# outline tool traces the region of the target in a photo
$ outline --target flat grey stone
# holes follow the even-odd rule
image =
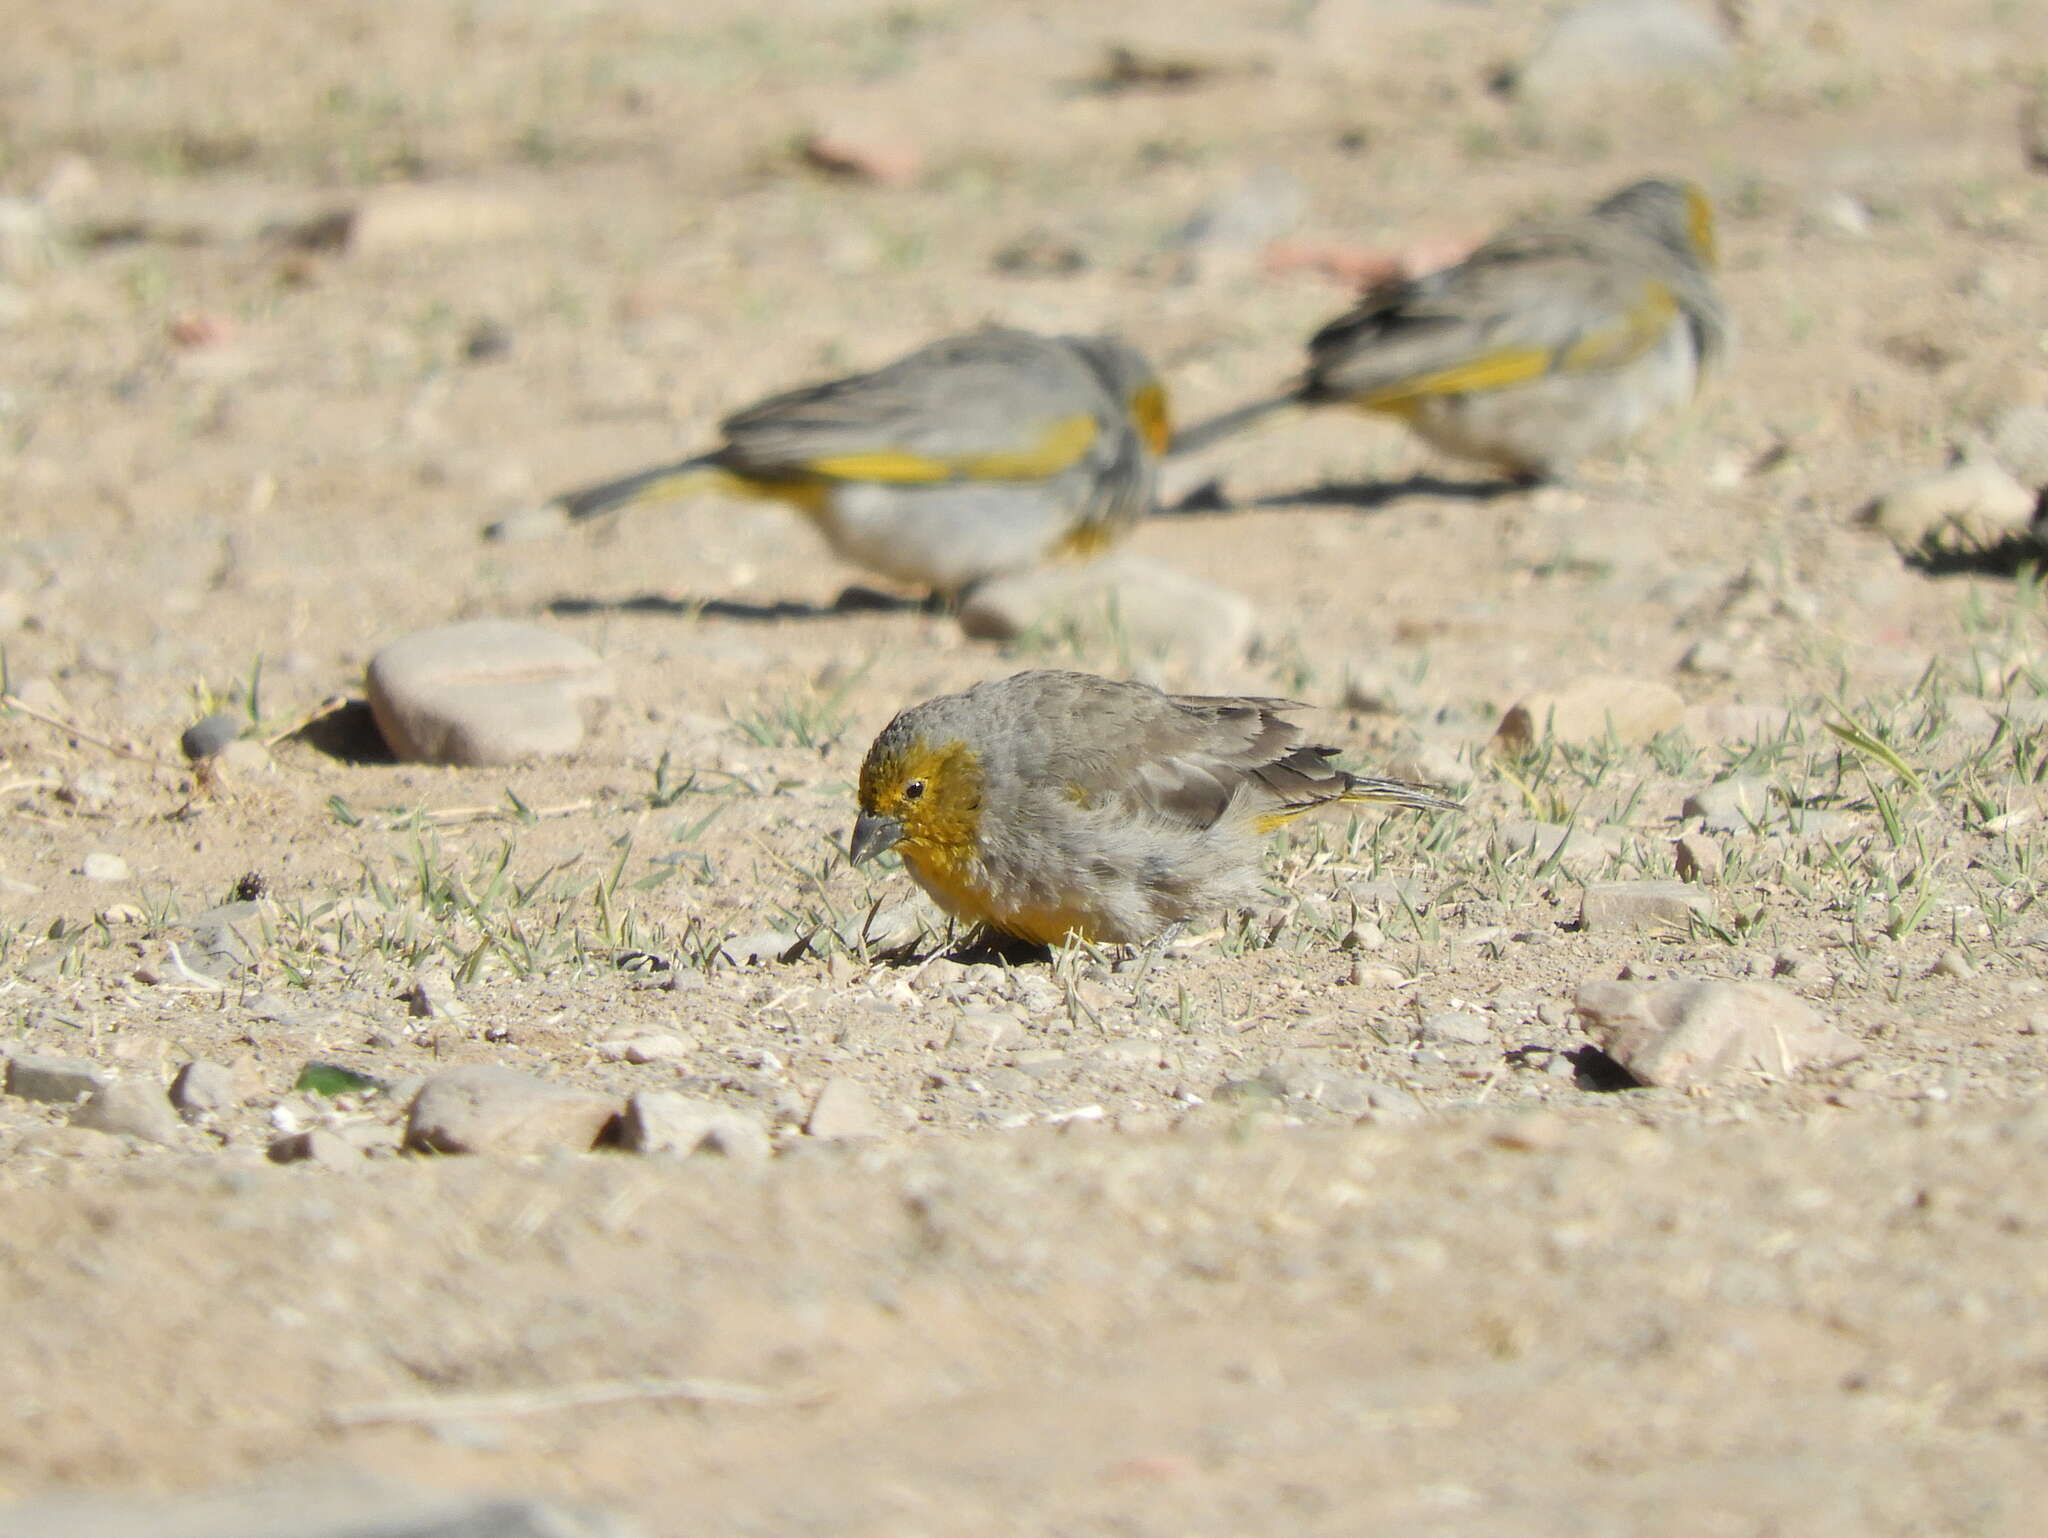
[[[477,620],[416,632],[384,646],[370,661],[367,678],[368,701],[380,732],[395,755],[403,760],[469,766],[505,764],[570,753],[583,741],[586,706],[613,693],[613,679],[602,658],[572,639],[537,627],[500,620]]]
[[[836,1077],[827,1081],[818,1094],[804,1125],[805,1133],[816,1140],[861,1139],[885,1136],[890,1130],[865,1086],[850,1078]]]
[[[540,1080],[496,1064],[476,1064],[451,1069],[429,1078],[412,1101],[406,1126],[405,1147],[420,1153],[519,1155],[562,1149],[587,1152],[621,1109],[618,1102],[608,1095]]]
[[[715,1154],[743,1163],[766,1163],[774,1152],[766,1127],[759,1117],[727,1105],[670,1091],[649,1091],[630,1097],[618,1132],[621,1145],[634,1153],[680,1155]]]
[[[85,1060],[49,1055],[23,1053],[7,1059],[6,1093],[25,1100],[53,1104],[68,1104],[80,1101],[109,1082],[100,1066]]]
[[[1711,917],[1716,909],[1712,893],[1680,881],[1637,880],[1588,884],[1581,899],[1580,924],[1586,930],[1637,929],[1667,924],[1685,926],[1694,916]]]
[[[1783,1077],[1806,1065],[1829,1066],[1859,1055],[1861,1047],[1791,992],[1768,983],[1672,979],[1652,983],[1597,982],[1580,987],[1574,1004],[1594,1042],[1643,1085],[1680,1089],[1711,1084],[1745,1071]]]
[[[964,633],[975,639],[1007,641],[1032,631],[1070,633],[1086,644],[1124,643],[1141,656],[1171,656],[1219,665],[1242,656],[1253,634],[1254,610],[1246,598],[1143,558],[1118,554],[1088,564],[1048,566],[990,579],[971,590],[960,607],[959,622]]]
[[[168,1146],[181,1142],[182,1126],[160,1085],[140,1080],[124,1080],[106,1084],[77,1105],[69,1117],[70,1125]]]

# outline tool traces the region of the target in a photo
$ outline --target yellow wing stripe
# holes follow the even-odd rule
[[[812,474],[831,480],[858,480],[894,484],[932,484],[952,480],[1031,480],[1049,477],[1075,463],[1094,442],[1100,429],[1094,417],[1085,413],[1058,420],[1042,433],[1037,442],[1021,449],[948,459],[891,449],[825,457],[810,461],[806,468]]]
[[[807,468],[811,473],[828,479],[877,481],[898,484],[936,483],[953,478],[953,467],[946,462],[902,451],[883,450],[865,453],[833,456],[810,461]]]
[[[1366,410],[1402,416],[1429,397],[1481,393],[1526,383],[1551,372],[1582,372],[1617,366],[1639,356],[1662,336],[1678,311],[1676,295],[1663,283],[1650,283],[1641,300],[1617,322],[1581,337],[1559,353],[1536,347],[1506,348],[1436,371],[1412,377],[1372,393],[1355,397],[1353,403]]]
[[[1520,384],[1542,376],[1551,368],[1552,354],[1546,349],[1529,347],[1505,349],[1434,372],[1415,376],[1379,391],[1355,398],[1355,404],[1366,410],[1399,413],[1419,399],[1435,396],[1484,392]]]

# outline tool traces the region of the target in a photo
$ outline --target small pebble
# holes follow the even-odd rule
[[[1958,980],[1965,980],[1976,976],[1977,970],[1961,950],[1952,947],[1944,950],[1932,967],[1931,975]]]
[[[85,855],[79,871],[86,879],[101,882],[116,882],[130,879],[130,869],[124,858],[117,854],[101,851],[95,851]]]
[[[180,737],[180,748],[188,760],[197,761],[212,757],[240,737],[247,724],[246,717],[230,712],[217,712],[203,718],[187,728]]]

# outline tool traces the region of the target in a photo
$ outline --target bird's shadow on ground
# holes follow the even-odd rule
[[[855,586],[843,590],[829,606],[793,600],[759,603],[717,598],[678,598],[656,594],[643,594],[622,598],[599,598],[565,595],[548,602],[546,612],[559,618],[619,614],[665,615],[676,618],[708,617],[758,623],[839,618],[857,614],[942,612],[942,607],[932,599],[917,599]]]
[[[1242,502],[1232,499],[1220,480],[1211,480],[1195,488],[1173,505],[1159,509],[1163,515],[1177,517],[1223,514],[1248,510],[1317,506],[1338,506],[1370,511],[1413,497],[1485,503],[1527,492],[1528,484],[1511,480],[1455,481],[1429,475],[1416,475],[1393,481],[1325,483],[1295,491],[1271,494]]]
[[[1969,575],[2016,578],[2029,569],[2038,571],[2048,566],[2048,537],[2039,531],[2030,531],[1983,546],[1963,548],[1924,547],[1903,557],[1908,566],[1926,576],[1941,577]]]
[[[897,945],[871,950],[870,957],[874,962],[897,968],[918,968],[935,959],[945,959],[964,965],[983,963],[1012,967],[1050,964],[1053,958],[1052,947],[984,932],[933,943],[932,937],[923,935]]]

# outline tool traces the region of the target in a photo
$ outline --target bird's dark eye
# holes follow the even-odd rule
[[[912,779],[904,784],[901,794],[905,800],[917,800],[925,793],[926,785],[922,779]]]

